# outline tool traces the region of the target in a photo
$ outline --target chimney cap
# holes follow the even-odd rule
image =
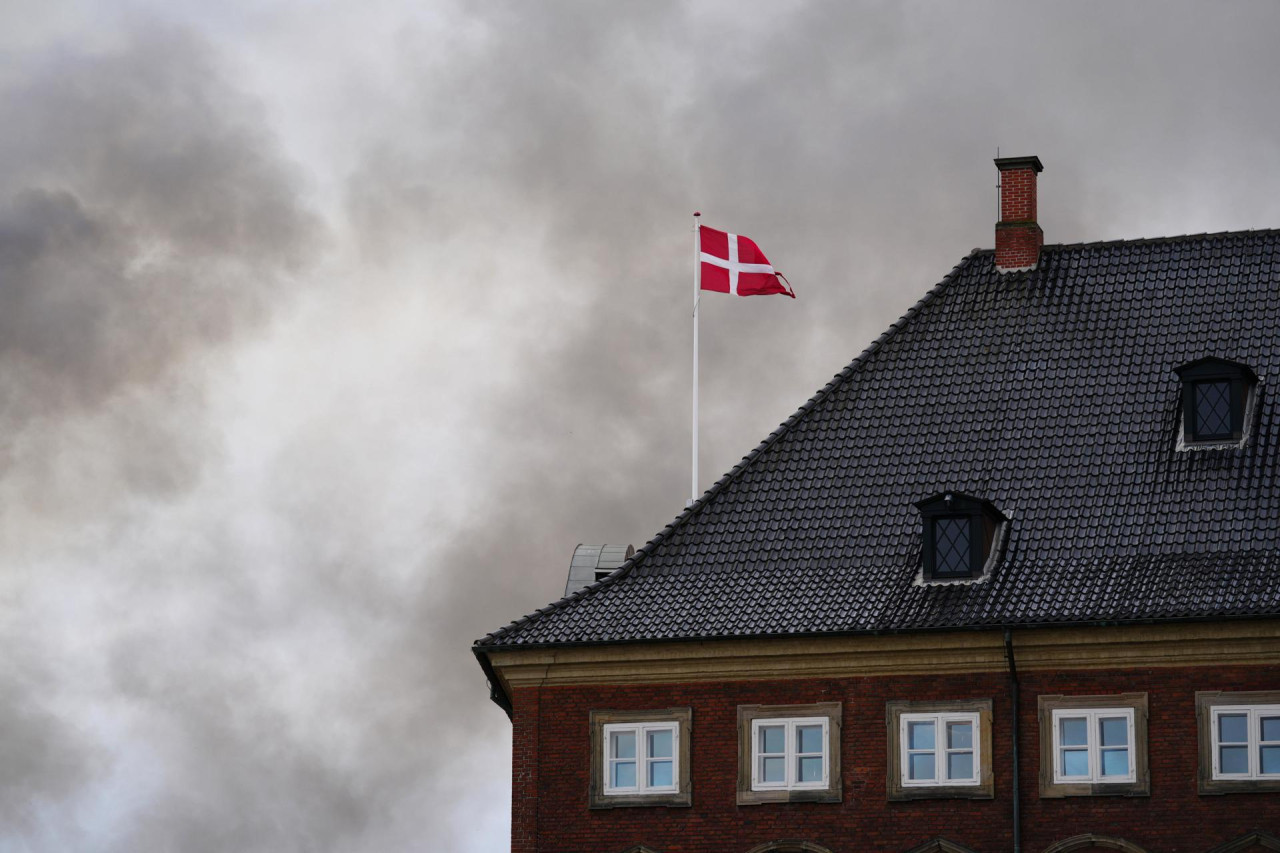
[[[1043,171],[1043,166],[1037,156],[1025,156],[1023,157],[1012,157],[998,158],[994,159],[994,163],[1000,171],[1030,167],[1037,173]]]

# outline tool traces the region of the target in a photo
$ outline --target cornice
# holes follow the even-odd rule
[[[1002,628],[995,630],[883,635],[748,639],[493,650],[488,658],[506,690],[535,686],[696,682],[972,673],[1006,670]],[[1019,672],[1198,666],[1280,664],[1280,620],[1262,620],[1119,626],[1028,629],[1014,631],[1014,648]]]

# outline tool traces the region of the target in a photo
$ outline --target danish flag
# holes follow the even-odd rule
[[[732,234],[702,226],[699,230],[700,262],[700,289],[742,296],[777,294],[784,294],[794,298],[794,294],[784,276],[776,271],[753,240],[743,236]]]

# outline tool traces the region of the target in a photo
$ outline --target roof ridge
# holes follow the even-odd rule
[[[1136,238],[1120,238],[1092,241],[1080,241],[1068,243],[1044,244],[1043,249],[1067,249],[1158,244],[1226,237],[1257,236],[1280,236],[1280,228],[1271,228],[1267,229],[1248,229],[1231,231],[1203,232],[1189,234]],[[994,248],[974,249],[975,254],[989,255],[994,253]]]
[[[937,283],[847,365],[806,401],[732,468],[636,551],[623,565],[606,577],[519,618],[475,641],[472,646],[487,645],[522,625],[562,608],[579,599],[587,597],[631,574],[653,550],[704,508],[749,466],[758,457],[791,429],[797,422],[844,383],[942,291],[974,257],[994,251],[974,248],[967,254]]]

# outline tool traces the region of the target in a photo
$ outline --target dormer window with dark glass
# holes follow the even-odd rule
[[[941,493],[916,504],[922,515],[924,551],[924,580],[972,579],[980,577],[998,542],[1000,526],[1007,520],[990,502],[956,492]]]
[[[1244,436],[1247,402],[1258,377],[1245,365],[1217,358],[1203,358],[1178,368],[1177,372],[1182,382],[1183,441],[1187,444],[1219,444],[1239,441]]]

